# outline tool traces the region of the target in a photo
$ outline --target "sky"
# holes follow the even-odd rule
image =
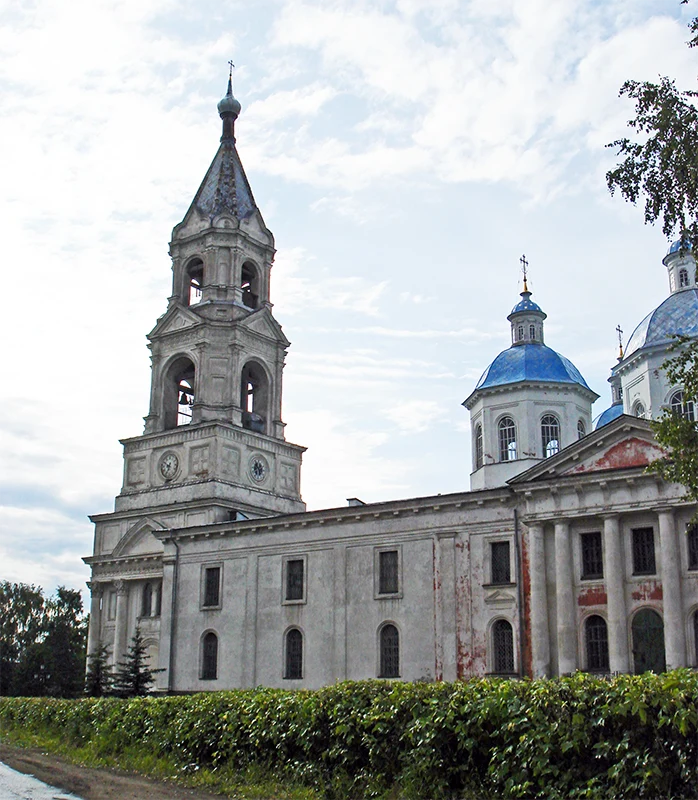
[[[461,405],[490,361],[510,343],[507,316],[522,290],[519,258],[526,254],[533,298],[547,312],[546,343],[572,360],[598,395],[594,415],[610,405],[609,372],[617,354],[616,325],[629,333],[669,292],[662,258],[668,245],[659,230],[643,225],[643,211],[607,194],[605,173],[617,160],[606,144],[626,134],[633,105],[617,93],[624,80],[672,76],[681,87],[695,88],[698,54],[685,46],[693,7],[654,0],[204,0],[0,0],[0,228],[5,296],[2,321],[6,365],[0,433],[0,579],[83,589],[90,573],[80,559],[92,551],[92,527],[86,515],[111,511],[123,477],[120,439],[141,434],[148,403],[150,375],[145,335],[164,311],[171,286],[169,234],[185,213],[217,149],[221,128],[215,105],[226,90],[228,58],[235,60],[234,91],[243,108],[236,127],[238,149],[264,220],[275,236],[277,253],[270,286],[274,312],[291,342],[284,379],[286,439],[306,447],[302,494],[310,509],[344,505],[350,496],[367,502],[467,490],[471,467],[469,415]]]

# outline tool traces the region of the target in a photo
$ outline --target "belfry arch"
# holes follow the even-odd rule
[[[194,362],[187,356],[183,355],[174,358],[165,368],[162,384],[162,416],[164,429],[171,429],[183,425],[189,424],[192,420],[196,388],[196,368]]]
[[[251,360],[244,365],[241,373],[240,388],[240,405],[242,409],[242,424],[244,428],[261,433],[268,433],[270,389],[270,381],[266,370],[259,361]]]

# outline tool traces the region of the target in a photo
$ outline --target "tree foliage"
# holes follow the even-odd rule
[[[96,650],[87,656],[87,671],[85,681],[85,692],[88,696],[97,698],[107,696],[111,694],[113,689],[114,673],[110,664],[108,647],[102,643]]]
[[[139,627],[137,627],[123,662],[119,662],[113,683],[113,692],[117,695],[123,697],[135,697],[148,695],[155,680],[155,674],[163,670],[155,669],[150,669],[148,662],[147,648],[145,644]]]

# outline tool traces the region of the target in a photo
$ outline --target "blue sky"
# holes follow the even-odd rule
[[[91,552],[92,532],[86,514],[109,511],[121,483],[121,439],[141,433],[150,388],[145,334],[165,308],[170,289],[169,235],[184,214],[217,148],[220,126],[215,106],[225,89],[229,57],[236,61],[235,93],[244,108],[236,128],[239,151],[265,221],[275,234],[278,251],[271,279],[274,311],[292,344],[285,373],[284,412],[288,440],[308,446],[301,489],[310,509],[343,504],[348,496],[372,501],[468,489],[471,459],[468,414],[460,405],[493,357],[509,344],[508,314],[521,292],[519,256],[527,254],[534,299],[547,311],[546,343],[572,360],[599,395],[595,415],[609,404],[608,374],[617,351],[614,328],[631,329],[668,294],[662,233],[643,225],[642,212],[607,194],[604,177],[615,156],[603,145],[623,134],[633,108],[616,94],[624,79],[671,75],[683,86],[694,85],[698,57],[685,46],[691,7],[652,0],[511,0],[353,0],[183,3],[178,0],[141,0],[0,2],[0,215],[4,253],[6,372],[0,477],[0,578],[81,587],[89,574],[79,558]]]

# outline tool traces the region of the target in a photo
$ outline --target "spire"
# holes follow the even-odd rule
[[[229,61],[230,69],[226,95],[220,101],[217,106],[219,114],[223,122],[223,129],[221,139],[222,142],[231,138],[234,143],[234,124],[241,111],[241,105],[237,99],[233,96],[232,83],[232,72],[234,65],[232,61]]]

